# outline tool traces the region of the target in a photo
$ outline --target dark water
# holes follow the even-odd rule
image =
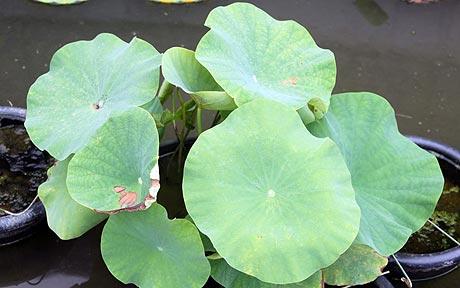
[[[333,50],[336,56],[338,68],[338,80],[335,92],[368,90],[379,93],[390,101],[398,114],[398,122],[403,133],[423,136],[444,142],[455,147],[460,147],[460,133],[458,115],[460,103],[460,0],[445,0],[433,5],[408,5],[398,0],[259,0],[251,1],[279,19],[294,19],[308,27],[320,46]],[[150,3],[146,0],[91,0],[81,5],[65,7],[51,7],[25,0],[0,0],[0,105],[25,106],[25,98],[29,87],[38,76],[46,72],[51,55],[65,43],[81,39],[89,39],[102,32],[114,33],[127,40],[136,35],[154,44],[158,50],[163,51],[172,46],[182,46],[193,49],[206,30],[203,23],[212,7],[228,4],[235,1],[210,0],[199,4],[175,6]],[[120,283],[112,278],[102,262],[99,251],[100,227],[76,241],[58,241],[52,233],[45,229],[38,235],[16,245],[0,248],[0,287],[120,287]],[[423,284],[417,283],[415,287],[460,288],[460,270],[440,280]]]

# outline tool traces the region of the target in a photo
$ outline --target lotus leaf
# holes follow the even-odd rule
[[[303,281],[319,270],[332,264],[353,242],[359,227],[360,211],[355,201],[349,172],[339,150],[331,140],[313,137],[306,129],[297,113],[290,107],[270,100],[258,99],[234,110],[223,123],[202,133],[189,152],[184,169],[183,191],[187,210],[201,232],[209,237],[218,253],[234,268],[266,282],[283,284]]]
[[[405,244],[411,234],[421,228],[433,212],[443,189],[443,176],[436,158],[431,154],[420,148],[404,136],[400,134],[398,130],[394,111],[389,103],[383,98],[373,93],[363,92],[338,94],[332,97],[329,111],[324,118],[309,125],[310,132],[319,137],[329,137],[336,142],[346,160],[347,164],[352,176],[353,186],[356,192],[356,199],[362,211],[360,230],[357,239],[359,243],[367,245],[376,250],[379,254],[387,256],[396,252]]]
[[[135,37],[129,44],[113,35],[104,33],[99,35],[91,41],[79,41],[68,44],[58,50],[52,58],[49,72],[39,77],[30,89],[27,98],[27,118],[25,123],[29,136],[36,146],[43,150],[47,150],[51,155],[59,160],[63,160],[84,147],[101,126],[116,112],[126,111],[133,107],[142,105],[153,99],[158,88],[159,83],[159,67],[161,60],[161,55],[148,43]]]

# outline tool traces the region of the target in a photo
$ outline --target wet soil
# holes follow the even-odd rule
[[[52,163],[51,157],[47,156],[33,145],[30,140],[22,123],[18,121],[13,121],[6,119],[2,119],[0,123],[0,208],[13,212],[19,212],[25,209],[36,196],[38,186],[46,180],[46,173],[47,169]],[[0,210],[0,217],[6,214]]]

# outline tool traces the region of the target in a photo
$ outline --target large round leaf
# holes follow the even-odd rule
[[[179,87],[190,95],[200,107],[204,109],[223,110],[232,110],[236,108],[234,101],[228,94],[224,92],[209,73],[195,58],[195,53],[187,49],[178,47],[174,47],[167,50],[162,57],[162,70],[164,78],[170,83]]]
[[[199,62],[210,71],[216,81],[235,101],[238,106],[257,98],[267,98],[281,102],[297,109],[306,106],[311,99],[320,99],[322,103],[321,107],[327,108],[330,96],[335,83],[336,70],[333,52],[318,47],[309,33],[304,27],[293,21],[277,21],[250,3],[236,3],[225,7],[219,7],[211,11],[205,23],[211,30],[202,38],[197,47],[196,57]]]
[[[45,206],[48,225],[61,239],[65,240],[77,238],[102,221],[107,218],[107,215],[98,213],[79,204],[72,199],[69,194],[66,185],[67,169],[70,158],[63,161],[60,161],[48,170],[48,180],[39,186],[38,193],[40,199]]]
[[[30,136],[35,145],[41,149],[46,150],[55,158],[63,160],[86,145],[89,140],[113,113],[127,110],[135,106],[139,106],[153,99],[158,87],[161,56],[154,47],[142,40],[134,38],[129,44],[110,34],[100,34],[92,41],[79,41],[65,45],[54,54],[50,66],[50,71],[37,79],[30,89],[27,98],[27,117],[25,125]]]
[[[232,267],[266,282],[281,284],[297,282],[304,280],[320,269],[330,265],[350,246],[358,231],[360,212],[355,200],[349,172],[339,150],[331,140],[316,138],[307,131],[297,113],[291,108],[270,100],[258,99],[233,111],[223,123],[201,134],[189,153],[184,170],[183,190],[187,209],[198,228],[209,237],[219,253]]]
[[[156,193],[159,187],[157,171],[158,148],[159,144],[158,135],[154,119],[146,110],[136,107],[111,118],[103,125],[89,143],[73,157],[69,165],[67,183],[69,192],[72,198],[84,206],[100,211],[115,212],[121,209],[137,210],[147,208],[156,198]]]
[[[443,186],[443,177],[437,161],[434,156],[420,148],[398,132],[394,111],[389,103],[381,97],[371,93],[364,92],[360,93],[346,93],[332,96],[330,110],[323,119],[308,126],[313,134],[322,137],[330,137],[335,141],[341,150],[352,176],[353,186],[356,192],[356,199],[362,211],[361,224],[357,241],[373,248],[381,254],[387,256],[399,250],[405,243],[411,234],[421,228],[433,212],[437,201],[441,194]]]
[[[301,282],[289,284],[272,284],[260,281],[256,278],[243,273],[235,269],[228,265],[224,259],[218,259],[214,260],[210,260],[211,266],[211,275],[214,280],[226,288],[322,288],[322,280],[320,271],[314,274],[307,279]],[[281,270],[279,273],[283,273]]]
[[[340,286],[355,285],[362,285],[373,281],[378,277],[382,275],[382,271],[388,262],[387,258],[378,254],[371,248],[365,245],[359,244],[353,244],[334,264],[324,269],[323,270],[323,277],[326,283],[330,285]]]
[[[126,212],[111,216],[104,228],[101,243],[102,256],[108,268],[117,279],[126,284],[133,283],[142,288],[147,287],[175,288],[179,287],[202,288],[210,275],[210,266],[205,256],[199,233],[193,224],[186,220],[182,219],[169,220],[164,208],[158,204],[154,204],[150,209],[134,213]]]

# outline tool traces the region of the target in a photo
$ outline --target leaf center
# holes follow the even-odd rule
[[[103,106],[104,105],[104,101],[103,100],[99,100],[97,103],[93,103],[92,106],[93,109],[96,110],[100,110]]]

